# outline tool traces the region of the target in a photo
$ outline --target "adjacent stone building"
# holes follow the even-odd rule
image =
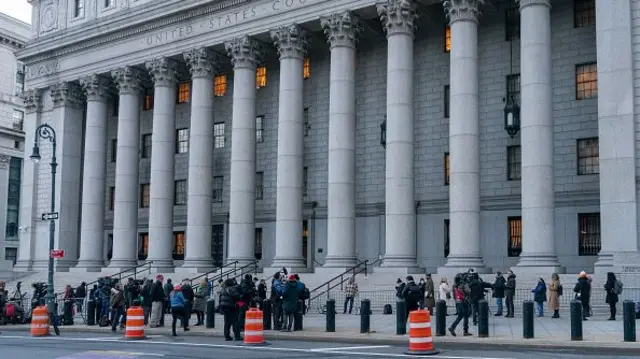
[[[127,268],[149,259],[159,271],[202,271],[226,262],[259,260],[262,267],[346,268],[366,259],[386,267],[414,272],[459,270],[474,267],[483,272],[519,266],[520,272],[543,273],[612,268],[616,254],[632,258],[638,252],[636,82],[635,48],[640,0],[601,1],[501,0],[226,0],[198,2],[171,0],[34,0],[34,40],[19,55],[28,66],[25,127],[27,142],[32,143],[37,125],[47,123],[56,129],[58,149],[56,248],[65,249],[65,258],[56,262],[58,270]],[[46,268],[48,223],[38,218],[50,208],[50,142],[40,141],[41,163],[23,167],[20,224],[29,230],[20,233],[19,270]]]

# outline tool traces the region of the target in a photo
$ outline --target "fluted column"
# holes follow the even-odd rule
[[[211,257],[213,169],[213,158],[212,153],[214,145],[213,122],[213,78],[215,70],[214,58],[211,52],[205,48],[197,48],[184,53],[183,56],[189,67],[192,79],[191,116],[190,122],[187,209],[187,234],[184,268],[194,268],[198,271],[206,271],[213,268]]]
[[[484,268],[480,246],[480,196],[479,157],[479,122],[478,25],[482,0],[454,0],[443,2],[445,11],[448,17],[451,30],[450,75],[450,106],[449,131],[450,167],[449,201],[450,213],[450,253],[445,267],[460,268]]]
[[[306,53],[308,44],[305,30],[295,25],[285,26],[271,31],[271,37],[278,50],[280,58],[279,109],[278,128],[277,173],[276,244],[276,252],[273,267],[300,267],[304,265],[302,254],[303,166],[304,137],[303,122],[303,59]]]
[[[521,185],[522,189],[522,250],[518,267],[528,267],[527,271],[543,273],[552,273],[560,271],[555,249],[554,163],[552,81],[550,0],[520,0],[521,29],[520,33],[521,63],[521,125],[522,171]]]
[[[355,73],[357,37],[361,31],[356,16],[347,11],[331,15],[320,20],[330,47],[331,55],[329,118],[328,171],[328,192],[327,257],[324,267],[348,267],[356,264],[355,209],[355,139],[356,125],[355,102]]]
[[[255,80],[257,63],[262,59],[262,50],[259,43],[249,37],[244,36],[225,43],[225,47],[234,67],[231,155],[231,172],[228,253],[227,262],[239,261],[242,265],[254,260],[255,212],[255,184],[256,162],[255,148],[256,144],[255,110],[256,92]]]
[[[173,271],[173,223],[174,189],[175,127],[176,90],[177,79],[174,60],[166,58],[158,58],[147,62],[146,67],[154,82],[154,94],[153,125],[150,182],[149,237],[149,260],[154,262],[150,265],[162,272]]]
[[[98,271],[104,266],[103,257],[105,198],[106,154],[107,132],[107,100],[109,96],[109,85],[107,79],[96,73],[81,80],[81,84],[87,97],[87,106],[84,151],[84,162],[82,188],[80,255],[76,268],[82,268],[88,271]]]
[[[417,24],[416,0],[384,0],[377,3],[377,10],[387,36],[387,115],[385,194],[385,203],[386,222],[385,229],[386,248],[382,266],[388,267],[417,268],[416,253],[417,249],[414,192],[414,79],[414,34]]]
[[[114,212],[113,235],[113,255],[109,266],[115,268],[130,268],[137,265],[138,232],[139,166],[140,130],[140,85],[141,75],[138,69],[130,67],[124,67],[111,73],[119,91],[119,100],[117,140]]]

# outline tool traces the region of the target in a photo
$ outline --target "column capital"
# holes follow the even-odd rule
[[[259,42],[248,36],[241,37],[225,42],[225,49],[232,62],[234,69],[239,68],[251,68],[255,69],[262,60],[264,55],[264,50]]]
[[[210,49],[203,47],[199,47],[187,51],[183,53],[183,57],[189,68],[192,78],[212,78],[217,70],[217,62],[216,64],[217,57]]]
[[[541,6],[545,6],[551,9],[551,0],[516,0],[519,2],[520,6],[520,11],[524,8],[528,6],[536,6],[534,5]]]
[[[110,94],[110,87],[108,79],[101,75],[96,74],[92,74],[85,77],[80,80],[80,83],[84,91],[88,101],[98,101],[105,102],[107,98]]]
[[[142,79],[140,70],[129,66],[114,70],[113,70],[111,74],[115,82],[120,95],[125,94],[139,94],[141,90],[141,81]]]
[[[477,23],[479,22],[479,18],[481,14],[480,7],[484,4],[485,0],[442,0],[445,13],[449,19],[449,25],[457,21],[471,21]]]
[[[329,43],[331,48],[340,46],[347,47],[356,47],[358,37],[362,31],[360,24],[359,18],[350,11],[345,11],[343,12],[335,13],[320,19],[322,27]]]
[[[65,81],[51,86],[50,93],[54,106],[55,107],[59,107],[63,106],[68,107],[79,107],[83,105],[84,95],[82,90],[78,84],[71,82],[67,82]]]
[[[27,113],[38,112],[42,110],[42,89],[32,89],[27,91],[23,92],[21,96],[24,102],[25,110]]]
[[[387,37],[396,34],[409,34],[414,36],[417,24],[418,15],[416,9],[417,5],[415,0],[378,0],[376,4],[377,11],[386,33]]]
[[[308,46],[307,31],[296,24],[291,24],[293,25],[283,26],[270,31],[270,35],[273,42],[277,49],[281,59],[286,58],[303,58],[306,54]]]
[[[148,60],[145,64],[145,66],[151,76],[154,83],[155,87],[167,87],[174,86],[178,81],[176,67],[176,63],[174,60],[164,57]]]

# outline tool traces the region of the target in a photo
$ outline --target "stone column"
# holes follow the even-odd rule
[[[450,165],[449,203],[450,209],[450,253],[445,267],[484,269],[480,245],[480,197],[479,158],[479,121],[478,28],[481,0],[465,0],[463,1],[444,1],[444,9],[448,17],[451,30],[450,75],[450,106],[449,131]]]
[[[106,172],[107,116],[108,112],[107,101],[109,95],[108,90],[109,85],[107,79],[97,74],[93,74],[81,80],[81,84],[87,97],[87,105],[82,191],[81,222],[80,251],[80,257],[76,268],[81,268],[87,271],[98,271],[104,266],[103,255],[104,222],[105,208],[105,180]]]
[[[270,35],[278,51],[280,58],[279,109],[278,127],[276,224],[276,252],[272,267],[283,267],[292,268],[305,266],[302,255],[303,186],[303,153],[304,149],[303,112],[303,59],[306,53],[308,44],[305,30],[294,24],[289,26],[284,26],[271,31]]]
[[[231,154],[230,206],[229,219],[229,231],[227,255],[227,262],[239,261],[242,265],[254,260],[255,212],[255,183],[256,163],[255,150],[256,142],[255,111],[256,91],[255,81],[257,64],[262,59],[262,50],[259,43],[249,37],[244,36],[225,43],[225,47],[234,67]]]
[[[166,58],[158,58],[147,62],[146,67],[154,82],[153,128],[150,179],[149,239],[149,253],[148,260],[153,261],[151,266],[164,273],[173,271],[173,228],[174,186],[175,180],[174,175],[175,141],[176,132],[175,124],[176,92],[177,76],[173,60]]]
[[[187,237],[185,259],[183,267],[196,269],[198,271],[207,271],[213,268],[211,257],[212,219],[213,163],[212,151],[214,147],[213,119],[213,79],[215,67],[213,54],[207,48],[197,48],[184,53],[183,56],[189,67],[192,77],[191,120],[190,119],[187,210]]]
[[[113,236],[113,255],[109,266],[113,268],[130,268],[136,266],[137,262],[138,236],[139,174],[140,124],[141,71],[131,67],[125,67],[112,72],[112,76],[119,91],[119,114],[118,118],[116,166]]]
[[[36,181],[39,175],[39,170],[38,166],[33,164],[29,159],[24,160],[21,179],[20,210],[19,215],[19,239],[18,258],[14,269],[20,271],[26,271],[30,270],[34,259],[35,239],[36,209],[37,197],[36,190],[37,186]],[[31,155],[30,150],[34,143],[35,130],[39,123],[42,109],[42,89],[32,89],[27,91],[23,94],[23,98],[25,107],[25,118],[23,123],[23,127],[25,134],[25,154]]]
[[[555,193],[554,183],[553,118],[552,89],[550,0],[521,0],[520,5],[521,27],[520,38],[521,58],[521,119],[522,177],[521,181],[522,195],[522,250],[518,267],[525,267],[527,272],[531,271],[546,274],[560,271],[555,249],[554,231],[555,215],[554,197]]]
[[[327,257],[324,267],[349,267],[356,264],[355,209],[355,147],[356,143],[355,82],[356,47],[357,37],[361,30],[356,17],[351,12],[336,13],[321,19],[321,23],[330,46],[331,54],[329,118],[328,173],[328,202]]]
[[[414,66],[414,33],[417,25],[416,0],[385,0],[377,2],[377,10],[384,27],[387,37],[387,112],[386,153],[385,198],[386,227],[385,231],[386,249],[382,266],[386,267],[417,268],[416,253],[417,249],[416,234],[414,191]]]

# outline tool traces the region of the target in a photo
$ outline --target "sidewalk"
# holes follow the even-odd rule
[[[535,318],[535,339],[522,339],[522,318],[490,317],[489,322],[489,338],[476,338],[477,328],[471,325],[469,330],[475,335],[471,337],[451,337],[447,331],[447,336],[434,338],[435,344],[454,345],[461,347],[469,345],[476,349],[480,346],[502,347],[558,348],[562,349],[581,348],[614,349],[619,350],[640,349],[640,343],[623,343],[622,320],[608,321],[597,318],[583,322],[583,342],[570,341],[570,322],[568,316],[560,319],[542,318]],[[395,336],[395,315],[371,315],[371,334],[360,334],[360,317],[355,315],[336,315],[336,333],[325,333],[325,316],[309,313],[304,320],[304,332],[285,333],[265,330],[265,339],[270,340],[303,340],[358,344],[408,345],[408,335]],[[179,335],[222,336],[223,317],[216,314],[216,329],[208,329],[192,326],[190,333],[178,332]],[[111,334],[110,329],[79,324],[72,326],[61,326],[62,333],[83,332]],[[164,328],[149,328],[145,330],[147,335],[170,335],[170,316],[166,316]],[[23,331],[29,330],[29,326],[0,326],[0,332]],[[449,315],[447,322],[452,322],[455,318]],[[458,333],[461,334],[462,326],[458,326]]]

